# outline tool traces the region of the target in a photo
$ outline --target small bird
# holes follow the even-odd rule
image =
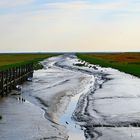
[[[70,124],[67,122],[66,120],[66,124]]]

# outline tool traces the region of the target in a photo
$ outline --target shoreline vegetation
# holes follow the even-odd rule
[[[33,69],[35,70],[42,69],[43,67],[43,65],[39,62],[50,57],[58,55],[59,54],[0,54],[0,71],[5,71],[10,68],[17,67],[21,66],[26,64],[33,63]],[[3,117],[1,116],[3,115],[0,115],[0,119],[1,121]]]
[[[114,68],[126,73],[131,74],[135,76],[140,77],[140,52],[132,53],[134,52],[130,53],[132,52],[128,53],[78,53],[76,54],[79,59],[80,57],[80,59],[90,63],[92,64],[99,65],[103,67],[109,67]]]
[[[0,54],[0,70],[8,70],[6,69],[16,67],[30,63],[33,63],[34,70],[42,69],[43,67],[39,62],[50,57],[58,55],[59,54],[41,54],[35,53],[37,54]]]
[[[103,67],[109,67],[117,69],[126,73],[128,73],[138,77],[140,77],[140,52],[133,53],[129,52],[131,53],[76,53],[77,57],[92,64],[99,65]],[[53,53],[36,53],[32,54],[28,53],[22,54],[12,54],[8,53],[10,54],[0,54],[0,70],[5,70],[9,68],[16,67],[26,64],[31,63],[33,63],[34,70],[42,69],[44,67],[39,62],[50,57],[52,57],[61,54],[55,53],[57,54]]]

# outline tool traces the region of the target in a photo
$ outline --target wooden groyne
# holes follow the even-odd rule
[[[10,90],[16,89],[17,84],[18,85],[20,85],[24,82],[28,80],[28,79],[33,77],[33,63],[28,63],[30,64],[26,64],[10,68],[9,68],[5,70],[0,70],[0,96],[6,95],[12,91]]]

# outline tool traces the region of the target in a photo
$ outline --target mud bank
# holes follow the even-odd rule
[[[84,139],[84,135],[83,135],[80,127],[75,127],[75,123],[71,120],[71,116],[75,108],[70,107],[70,111],[68,111],[70,101],[75,107],[79,97],[76,98],[75,95],[87,94],[86,93],[90,88],[93,84],[94,80],[94,77],[74,71],[64,69],[55,65],[55,64],[66,57],[60,56],[61,57],[56,57],[43,61],[44,69],[36,71],[32,82],[28,82],[23,85],[22,91],[21,95],[15,96],[10,96],[2,100],[0,106],[4,119],[0,123],[0,127],[2,131],[0,133],[0,138],[5,140],[8,139],[19,139],[23,140],[28,139],[32,140],[37,139],[66,139],[64,140],[71,139],[78,139],[76,138]],[[14,124],[16,124],[16,128],[14,128]]]
[[[139,85],[140,83],[140,79],[134,76],[127,74],[121,72],[117,70],[109,68],[100,68],[99,66],[97,71],[101,70],[101,73],[94,73],[95,79],[95,81],[94,90],[93,90],[85,95],[81,96],[81,97],[78,102],[77,107],[74,112],[73,117],[79,124],[83,129],[85,133],[86,139],[91,140],[98,139],[103,140],[112,139],[110,140],[125,139],[133,139],[138,140],[140,137],[139,126],[140,128],[140,118],[139,120],[140,108],[139,109],[140,101],[139,99],[140,95],[140,89]],[[92,71],[88,69],[90,68],[83,67],[84,71],[85,69],[90,71]]]
[[[103,140],[130,139],[134,139],[138,140],[140,138],[139,127],[140,121],[139,117],[140,111],[140,87],[139,89],[140,79],[137,78],[110,68],[103,68],[80,61],[75,55],[64,55],[51,58],[42,62],[44,69],[36,71],[32,82],[28,82],[23,85],[22,93],[21,96],[11,96],[5,99],[0,102],[0,110],[3,115],[4,113],[4,119],[0,123],[0,137],[4,140],[13,139],[13,140],[17,139],[24,140],[28,139],[32,140],[37,139],[41,140],[44,139],[56,140],[63,139],[75,140],[80,139],[94,140],[98,139]],[[25,102],[20,102],[19,97],[25,99]]]

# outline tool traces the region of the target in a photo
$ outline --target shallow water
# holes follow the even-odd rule
[[[72,115],[76,107],[77,103],[78,100],[81,94],[78,94],[71,98],[70,105],[69,103],[68,107],[65,112],[64,115],[61,116],[60,121],[61,124],[65,124],[68,130],[69,140],[77,140],[77,139],[81,140],[85,140],[85,138],[83,130],[81,130],[81,127],[77,124],[76,123],[73,119],[72,121]]]

